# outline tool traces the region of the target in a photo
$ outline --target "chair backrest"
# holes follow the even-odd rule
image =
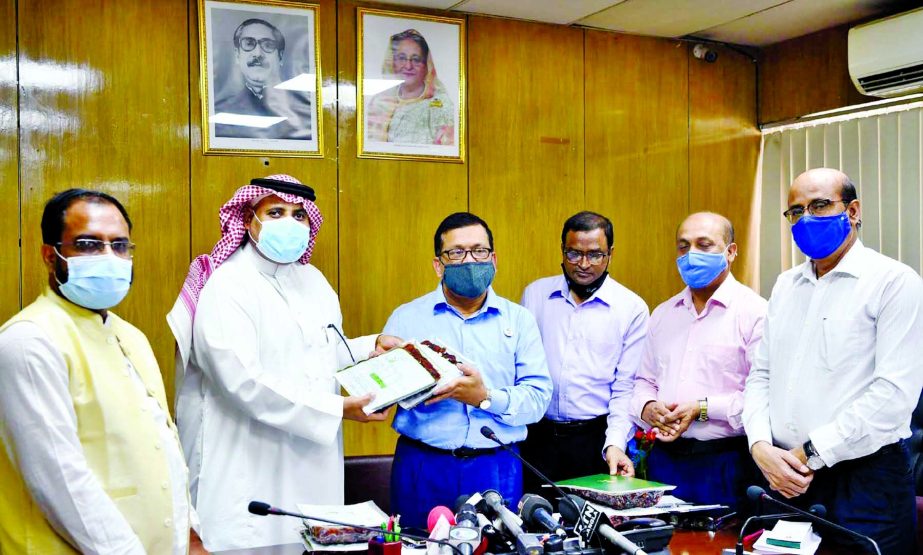
[[[345,484],[345,503],[350,504],[363,502],[372,499],[385,513],[390,514],[390,484],[391,470],[393,459],[393,455],[381,455],[379,456],[357,456],[345,458],[344,478]]]

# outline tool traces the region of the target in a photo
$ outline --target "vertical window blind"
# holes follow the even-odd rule
[[[767,299],[779,273],[803,262],[804,257],[791,239],[790,228],[782,213],[787,207],[788,189],[794,178],[807,169],[821,167],[837,168],[849,175],[856,185],[861,206],[862,222],[860,238],[865,245],[908,265],[920,273],[923,260],[923,102],[916,102],[764,129],[759,174],[757,183],[760,208],[752,213],[758,214],[758,251],[757,290]]]

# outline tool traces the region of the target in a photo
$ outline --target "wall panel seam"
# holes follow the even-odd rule
[[[18,305],[21,310],[24,306],[23,294],[23,284],[25,279],[24,270],[24,257],[22,245],[23,229],[23,208],[22,149],[21,103],[22,97],[22,90],[20,84],[20,62],[21,58],[20,39],[19,0],[15,0],[14,5],[15,44],[16,100],[16,155],[17,173],[18,227],[17,245],[19,256],[18,274],[19,278],[18,291]]]

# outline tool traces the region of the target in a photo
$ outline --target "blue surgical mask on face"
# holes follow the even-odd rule
[[[816,216],[805,214],[796,222],[792,228],[793,239],[801,251],[809,258],[815,260],[823,259],[829,256],[839,248],[849,235],[851,228],[849,217],[847,211],[831,216]]]
[[[296,262],[306,251],[310,241],[310,231],[309,227],[289,217],[271,220],[264,222],[254,215],[255,219],[261,223],[259,239],[256,243],[258,250],[265,256],[276,263],[285,264]]]
[[[443,280],[448,289],[457,295],[468,298],[476,298],[485,292],[492,282],[495,274],[494,264],[490,261],[455,264],[448,264],[444,266]]]
[[[695,289],[704,288],[717,278],[728,266],[727,259],[724,252],[718,253],[709,253],[694,251],[690,251],[677,258],[677,266],[682,279],[690,288]]]
[[[60,292],[65,298],[78,305],[93,310],[101,310],[110,308],[120,303],[128,293],[132,279],[132,261],[110,254],[87,256],[64,257],[55,249],[55,254],[67,262],[67,282],[58,282]]]

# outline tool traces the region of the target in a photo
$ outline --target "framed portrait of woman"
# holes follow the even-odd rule
[[[358,8],[357,112],[358,157],[364,158],[411,159],[436,161],[463,162],[465,157],[465,19]]]
[[[320,157],[322,153],[321,104],[318,5],[284,0],[199,0],[199,15],[203,150],[205,154]]]

